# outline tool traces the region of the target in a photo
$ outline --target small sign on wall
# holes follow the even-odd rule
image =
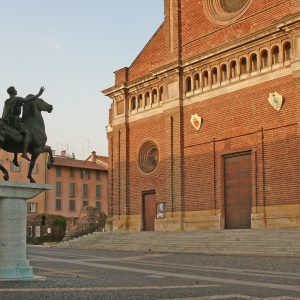
[[[156,218],[159,219],[165,218],[165,203],[161,202],[162,203],[157,203],[156,206]]]

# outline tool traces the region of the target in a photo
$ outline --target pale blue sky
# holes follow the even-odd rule
[[[42,98],[55,107],[52,114],[43,113],[48,137],[48,143],[53,149],[60,150],[67,147],[70,153],[75,152],[77,158],[84,158],[89,155],[88,151],[96,150],[98,154],[107,155],[107,142],[105,128],[108,121],[108,111],[111,100],[102,95],[101,90],[114,85],[114,71],[125,66],[129,66],[156,30],[163,20],[163,0],[25,0],[0,0],[0,35],[1,41],[0,56],[0,108],[2,113],[4,100],[8,98],[6,89],[13,84],[21,97],[31,93],[36,94],[42,85],[46,88]]]

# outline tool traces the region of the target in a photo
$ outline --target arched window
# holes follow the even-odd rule
[[[139,94],[138,99],[138,108],[142,108],[143,106],[143,98],[142,94]]]
[[[269,64],[268,59],[269,55],[268,57],[268,52],[267,50],[263,50],[261,53],[261,67],[264,68],[268,67]]]
[[[211,72],[212,78],[212,84],[216,84],[218,81],[218,71],[216,67],[214,67]]]
[[[243,75],[247,73],[247,59],[244,57],[243,56],[240,60],[240,75]]]
[[[159,100],[160,102],[164,100],[164,90],[162,86],[161,86],[159,90]]]
[[[222,82],[227,80],[227,66],[228,65],[224,64],[221,66],[221,80]]]
[[[284,61],[292,60],[291,59],[291,44],[290,42],[286,42],[283,47],[284,51]]]
[[[150,94],[151,93],[147,92],[145,94],[145,106],[151,105],[150,104]]]
[[[279,63],[279,48],[278,46],[274,46],[272,49],[272,64],[276,64]]]
[[[157,91],[155,88],[152,92],[152,104],[157,103]]]
[[[237,66],[236,61],[232,61],[230,64],[230,77],[231,79],[236,77],[237,75]]]
[[[192,81],[190,76],[189,75],[186,79],[186,92],[190,92],[192,89]]]
[[[136,108],[136,98],[134,95],[131,99],[131,110],[135,110]]]
[[[198,73],[197,72],[194,76],[194,89],[199,89],[200,87],[200,77]]]
[[[253,53],[250,58],[250,63],[251,61],[250,66],[251,72],[253,72],[257,70],[258,63],[257,62],[257,54]]]
[[[209,78],[208,71],[207,70],[203,72],[203,87],[207,87],[209,83]]]

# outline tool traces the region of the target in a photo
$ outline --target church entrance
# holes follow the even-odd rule
[[[224,156],[224,183],[225,205],[225,229],[251,229],[252,196],[251,159],[251,153],[248,152]]]
[[[154,227],[156,214],[156,198],[155,191],[150,191],[152,192],[147,192],[143,193],[143,226],[144,226],[143,230],[146,231],[154,231]]]

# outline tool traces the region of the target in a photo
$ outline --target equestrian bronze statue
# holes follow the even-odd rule
[[[51,167],[54,161],[51,148],[46,145],[47,137],[45,131],[45,126],[41,112],[44,111],[51,113],[53,109],[53,106],[47,103],[39,97],[43,94],[44,88],[42,87],[37,95],[29,95],[25,98],[17,96],[17,90],[13,87],[9,87],[7,90],[9,97],[5,102],[2,118],[0,120],[0,148],[6,151],[14,154],[13,163],[19,168],[18,157],[18,153],[21,153],[21,157],[31,162],[30,163],[27,177],[31,183],[36,183],[32,176],[32,172],[37,159],[40,154],[47,152],[49,155],[49,162],[48,167]],[[7,170],[0,164],[0,169],[3,173],[4,180],[9,180],[9,175]],[[26,154],[31,153],[31,160]],[[21,116],[22,108],[23,108],[22,118]]]

